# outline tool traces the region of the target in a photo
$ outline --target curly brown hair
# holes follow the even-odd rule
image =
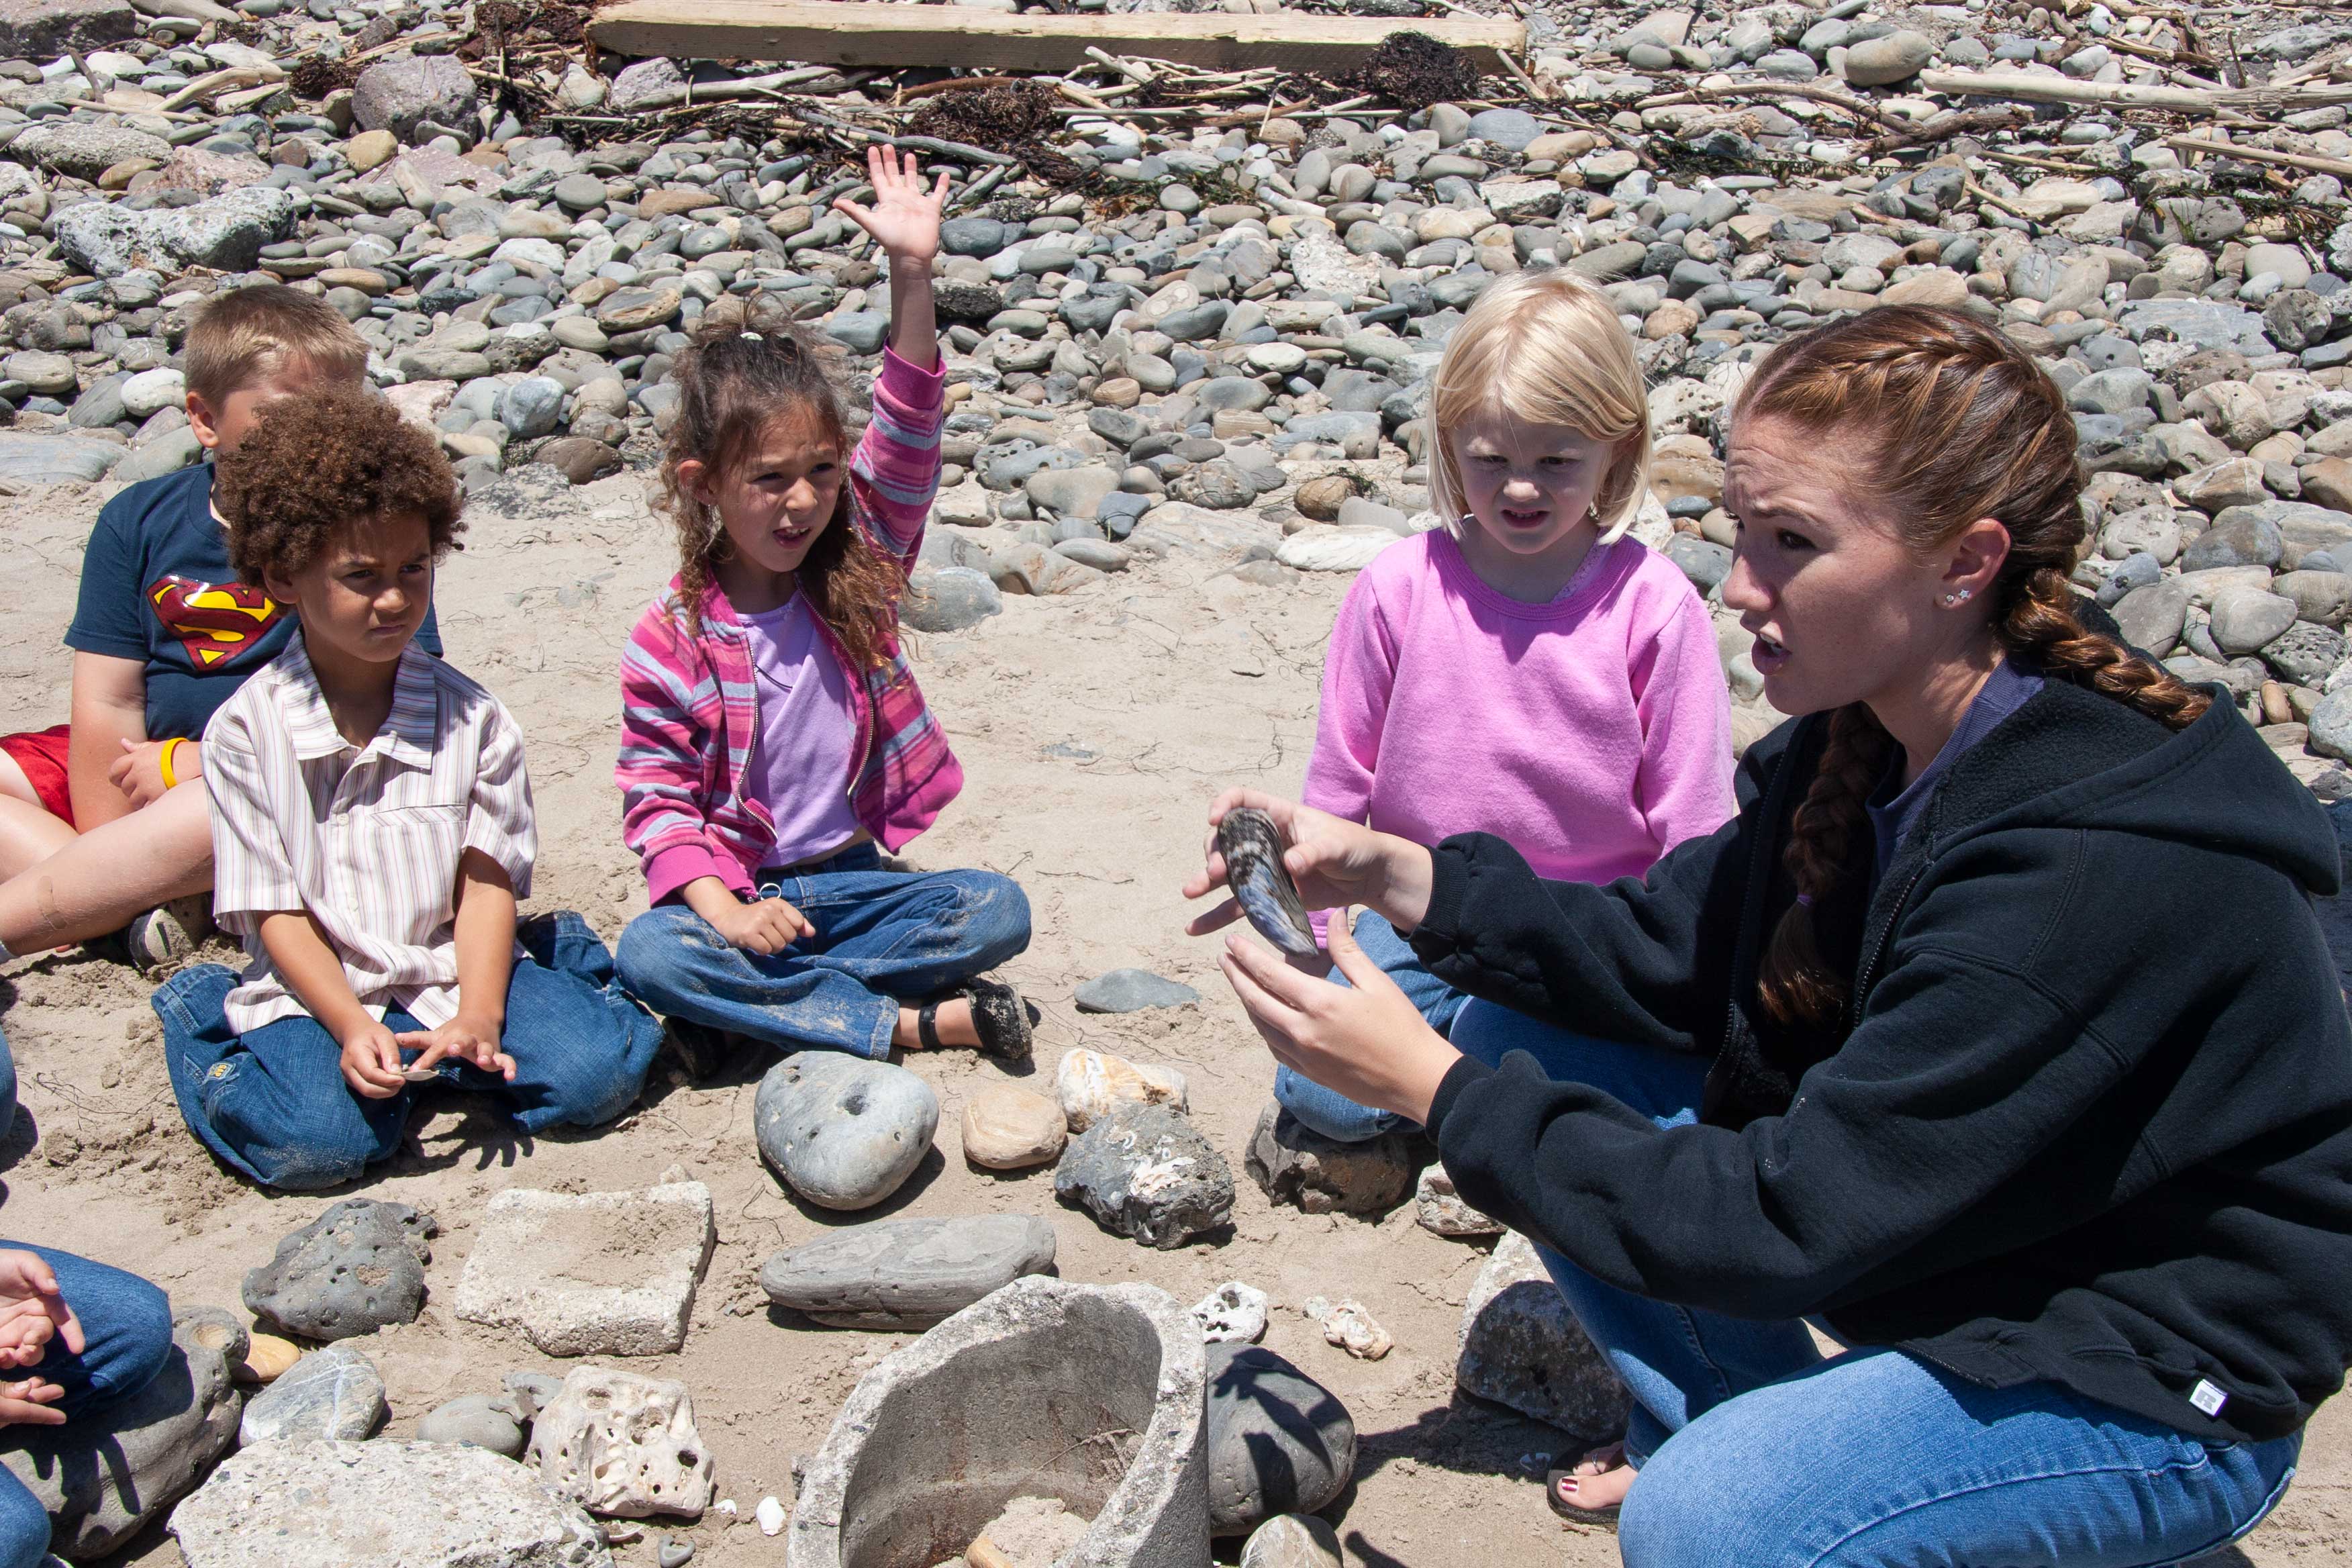
[[[390,403],[365,389],[337,389],[273,402],[235,451],[217,456],[213,496],[228,525],[226,542],[231,563],[243,582],[260,587],[267,574],[291,576],[315,560],[339,533],[364,518],[405,514],[425,519],[436,561],[459,547],[461,501],[453,470],[431,434],[405,421]]]
[[[728,542],[719,515],[688,491],[678,477],[679,464],[695,459],[719,473],[740,462],[779,418],[813,417],[847,464],[851,445],[835,388],[814,342],[778,311],[724,305],[705,313],[673,371],[681,395],[660,470],[664,507],[679,532],[681,606],[689,625],[698,626],[700,606]],[[906,583],[897,563],[874,548],[856,522],[852,486],[843,482],[833,517],[795,573],[799,588],[842,646],[855,669],[877,668],[887,662],[895,643],[898,605]]]
[[[1818,440],[1844,437],[1870,455],[1862,473],[1906,542],[1924,552],[1940,546],[1980,516],[1999,520],[2010,532],[2011,549],[1991,593],[1993,635],[2002,649],[2046,675],[2100,692],[2178,731],[2204,715],[2210,699],[2123,644],[2082,626],[2068,578],[2086,533],[2075,430],[2063,396],[2033,358],[2002,333],[1954,309],[1892,305],[1790,338],[1762,363],[1737,405],[1735,425],[1783,420]],[[1758,983],[1768,1011],[1780,1021],[1832,1022],[1848,1001],[1848,984],[1827,961],[1817,923],[1851,916],[1854,901],[1867,899],[1871,835],[1864,805],[1893,757],[1895,742],[1864,704],[1834,710],[1815,775],[1794,817],[1783,861],[1802,897],[1780,921],[1763,960]]]

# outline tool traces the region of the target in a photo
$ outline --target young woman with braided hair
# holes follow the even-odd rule
[[[1736,820],[1669,853],[1643,881],[1544,883],[1500,840],[1464,834],[1432,849],[1247,791],[1215,803],[1268,809],[1291,840],[1286,861],[1309,906],[1374,909],[1468,1002],[1442,1039],[1331,922],[1339,987],[1231,939],[1223,967],[1277,1058],[1318,1084],[1426,1125],[1464,1198],[1536,1238],[1565,1297],[1634,1395],[1624,1445],[1550,1479],[1552,1506],[1573,1519],[1620,1524],[1624,1561],[1641,1566],[2164,1564],[2209,1552],[2251,1529],[2286,1489],[2312,1409],[2341,1387],[2352,1336],[2352,1030],[2311,900],[2337,888],[2339,857],[2326,817],[2235,712],[2130,651],[2066,585],[2084,531],[2071,419],[2032,357],[1961,312],[1890,306],[1792,340],[1759,366],[1731,429],[1726,497],[1741,533],[1724,597],[1753,635],[1769,700],[1795,718],[1745,755]],[[1231,900],[1193,922],[1203,932],[1236,918]],[[1214,849],[1190,898],[1223,880]],[[1846,1348],[1823,1359],[1807,1321]]]

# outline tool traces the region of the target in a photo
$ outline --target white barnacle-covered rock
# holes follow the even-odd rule
[[[715,1469],[713,1457],[695,1425],[691,1395],[685,1384],[619,1369],[583,1366],[567,1374],[561,1394],[537,1415],[530,1452],[548,1489],[599,1516],[637,1518],[664,1513],[697,1519],[710,1506]]]

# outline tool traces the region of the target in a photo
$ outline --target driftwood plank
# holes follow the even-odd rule
[[[1304,14],[1248,15],[999,13],[949,6],[868,3],[865,0],[801,3],[791,0],[625,0],[601,8],[589,28],[596,45],[617,53],[636,56],[806,62],[848,68],[940,67],[1067,70],[1088,63],[1088,49],[1223,69],[1264,67],[1328,73],[1355,60],[1393,32],[1418,31],[1466,51],[1479,68],[1497,70],[1501,55],[1525,51],[1525,29],[1517,21],[1328,16]]]

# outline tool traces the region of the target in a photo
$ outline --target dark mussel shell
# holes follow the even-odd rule
[[[1284,841],[1271,816],[1261,809],[1244,807],[1228,812],[1218,828],[1218,847],[1225,862],[1230,888],[1251,924],[1270,942],[1287,953],[1302,957],[1314,956],[1319,952],[1297,888],[1283,863]]]

